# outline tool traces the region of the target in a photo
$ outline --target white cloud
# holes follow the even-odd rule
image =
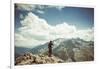
[[[37,11],[38,13],[43,14],[44,14],[44,11],[38,10]]]
[[[16,4],[17,8],[21,10],[25,10],[30,11],[38,9],[41,10],[49,8],[55,8],[59,10],[63,9],[65,6],[58,6],[46,5],[39,5],[27,4]]]
[[[56,6],[56,10],[57,9],[60,11],[64,8],[66,7],[64,6]]]
[[[21,13],[20,15],[20,19],[23,19],[24,17]]]
[[[47,8],[44,6],[38,5],[26,4],[16,4],[17,8],[17,9],[21,10],[30,11],[36,11],[38,13],[43,14],[44,13],[43,9]]]
[[[46,5],[39,5],[27,4],[16,4],[17,8],[17,9],[21,10],[30,11],[36,11],[38,13],[43,14],[45,12],[42,10],[49,8],[49,9],[52,8],[58,9],[60,11],[66,6],[56,6],[48,5],[50,6]]]
[[[29,4],[31,5],[25,4],[16,4],[17,8],[17,9],[21,10],[25,10],[30,11],[34,9],[35,7],[36,6]]]
[[[51,40],[53,40],[59,38],[76,38],[78,37],[85,40],[93,40],[93,29],[84,30],[80,30],[76,29],[77,28],[73,25],[69,25],[69,24],[65,22],[61,24],[57,24],[56,26],[52,26],[48,24],[46,20],[39,17],[31,12],[21,21],[21,24],[23,26],[17,29],[19,31],[15,33],[15,45],[17,46],[28,47],[30,48],[38,45],[43,44]]]

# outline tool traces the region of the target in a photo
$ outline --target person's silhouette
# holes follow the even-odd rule
[[[52,48],[53,42],[51,40],[48,45],[48,51],[49,49],[48,54],[49,55],[47,56],[52,57]]]

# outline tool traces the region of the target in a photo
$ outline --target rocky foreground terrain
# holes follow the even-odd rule
[[[40,64],[53,63],[64,63],[62,62],[64,61],[59,58],[54,56],[50,57],[49,57],[45,55],[39,54],[41,55],[34,55],[31,53],[26,53],[26,54],[19,56],[21,57],[16,58],[15,66],[16,65],[21,65],[34,64]]]

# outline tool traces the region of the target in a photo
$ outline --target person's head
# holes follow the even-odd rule
[[[50,42],[52,42],[51,39]]]

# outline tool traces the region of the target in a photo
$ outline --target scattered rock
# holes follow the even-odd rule
[[[32,53],[28,53],[26,54],[25,54],[21,56],[20,56],[17,58],[16,59],[15,65],[21,65],[34,64],[40,64],[53,63],[64,63],[62,62],[64,61],[59,58],[52,55],[52,57],[47,57],[49,56],[40,54],[38,55],[33,55]]]

